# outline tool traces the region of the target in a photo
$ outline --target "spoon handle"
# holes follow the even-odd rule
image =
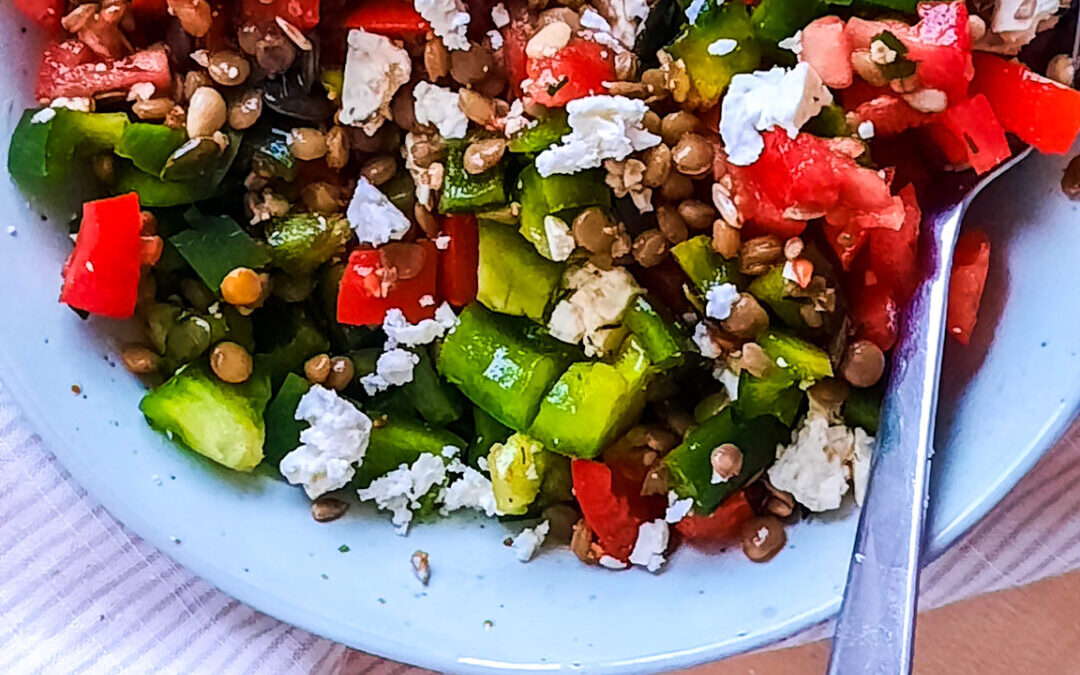
[[[924,240],[932,244],[928,266],[934,273],[920,285],[912,298],[893,359],[866,499],[863,505],[843,603],[836,630],[828,673],[832,675],[899,675],[911,672],[920,551],[922,543],[939,379],[944,337],[950,263],[964,206],[963,202],[926,218]]]

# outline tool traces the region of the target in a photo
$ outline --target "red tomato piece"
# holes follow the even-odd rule
[[[116,197],[88,202],[83,205],[83,214],[74,249],[64,266],[64,279],[60,300],[74,308],[100,315],[117,318],[127,318],[133,315],[137,298],[140,273],[143,262],[143,244],[140,234],[142,221],[138,196],[135,192]]]
[[[885,352],[891,349],[898,339],[900,307],[890,286],[884,283],[874,283],[856,289],[852,292],[851,315],[854,330],[857,337],[870,340]],[[867,272],[866,277],[874,276],[872,272]]]
[[[528,14],[518,7],[511,6],[512,19],[509,25],[501,29],[503,40],[502,52],[505,72],[515,97],[520,98],[524,95],[523,84],[528,79],[527,60],[525,50],[530,34]]]
[[[935,122],[926,125],[920,130],[928,140],[931,147],[938,154],[945,164],[956,167],[965,165],[968,161],[968,150],[961,139],[956,136],[939,122]]]
[[[142,265],[147,266],[152,266],[157,264],[163,252],[163,241],[161,237],[152,235],[150,236],[144,235],[140,237],[140,260]]]
[[[854,72],[851,60],[852,46],[845,29],[844,21],[837,16],[828,16],[815,20],[802,29],[801,37],[802,51],[799,60],[807,62],[822,79],[825,84],[832,88],[846,88],[852,84]]]
[[[60,21],[65,12],[67,4],[64,0],[14,0],[14,5],[23,15],[37,26],[52,33],[58,33],[60,29]]]
[[[150,83],[162,90],[172,85],[168,59],[164,50],[155,48],[138,51],[121,59],[97,61],[87,50],[80,50],[65,46],[68,42],[46,50],[39,72],[35,94],[37,100],[50,101],[59,97],[89,97],[99,93],[125,90],[137,83]]]
[[[550,58],[526,59],[526,71],[529,81],[526,92],[535,102],[548,107],[561,107],[573,99],[605,92],[604,82],[615,81],[614,55],[611,49],[591,41],[575,38]]]
[[[399,308],[411,323],[434,317],[437,274],[438,266],[436,260],[437,250],[430,241],[423,240],[418,243],[425,248],[427,258],[418,275],[406,280],[391,280],[378,249],[355,249],[350,255],[345,272],[340,282],[337,303],[337,321],[351,325],[381,325],[388,309]],[[430,296],[432,303],[421,303],[423,296]]]
[[[951,103],[948,108],[937,116],[943,127],[961,142],[965,149],[968,162],[978,175],[987,172],[1012,155],[1005,134],[985,96],[979,94],[971,98]]]
[[[905,219],[900,229],[895,231],[880,228],[869,231],[867,248],[869,256],[868,267],[876,276],[878,282],[892,287],[899,302],[904,305],[919,281],[917,253],[921,219],[921,210],[918,205],[914,187],[909,185],[898,191],[905,208]]]
[[[971,92],[984,95],[1001,125],[1008,131],[1045,153],[1063,153],[1069,150],[1080,131],[1080,92],[1057,83],[1032,71],[1022,64],[1009,61],[993,54],[977,53],[975,58],[976,71]]]
[[[589,460],[573,459],[572,466],[573,490],[581,508],[586,524],[596,536],[605,553],[625,562],[633,549],[642,520],[633,514],[626,496],[617,494],[614,488],[612,470],[605,463]]]
[[[859,121],[869,121],[874,125],[874,137],[886,137],[896,135],[908,129],[920,126],[929,122],[933,116],[917,111],[899,96],[890,92],[876,97],[860,104],[854,109],[854,113]]]
[[[344,22],[347,29],[362,29],[369,32],[388,36],[401,37],[423,35],[430,29],[430,25],[414,8],[412,4],[401,0],[367,0],[351,11]]]
[[[740,490],[727,498],[718,506],[714,512],[706,516],[690,513],[676,524],[675,529],[691,543],[699,545],[713,545],[731,543],[739,538],[743,525],[755,515],[744,491]]]
[[[309,31],[318,25],[320,17],[320,0],[315,0],[240,0],[240,19],[246,23],[265,25],[275,22],[275,17],[280,17],[302,31]]]
[[[442,235],[449,237],[449,243],[439,254],[438,288],[440,297],[455,307],[461,307],[476,299],[478,285],[479,241],[476,220],[472,214],[446,216],[442,222]]]
[[[949,334],[962,344],[968,344],[977,321],[979,308],[983,294],[988,273],[991,245],[986,234],[978,230],[964,230],[959,237],[954,254],[950,282],[947,315],[947,329]]]

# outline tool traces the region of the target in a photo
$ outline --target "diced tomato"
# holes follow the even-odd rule
[[[369,32],[394,37],[402,37],[423,35],[430,29],[430,25],[414,8],[412,4],[403,0],[366,0],[350,12],[345,21],[346,29],[363,29]]]
[[[613,53],[611,49],[591,41],[575,38],[550,58],[526,59],[526,75],[531,81],[528,85],[526,93],[534,102],[550,107],[560,107],[572,100],[606,91],[603,83],[615,80]]]
[[[275,22],[276,17],[280,17],[302,31],[309,31],[318,25],[320,17],[320,0],[240,0],[240,19],[246,23],[261,25],[267,25]]]
[[[903,202],[891,194],[887,179],[875,171],[858,165],[852,158],[833,149],[828,140],[803,133],[791,140],[783,130],[773,129],[762,134],[765,147],[759,159],[748,167],[732,166],[728,168],[735,186],[734,200],[744,218],[756,224],[761,230],[787,236],[801,232],[807,219],[823,216],[831,226],[843,227],[899,229],[904,219]]]
[[[61,27],[60,22],[67,5],[66,0],[14,0],[14,5],[23,15],[37,26],[52,33],[58,33]]]
[[[513,93],[518,99],[524,95],[523,85],[529,76],[527,70],[527,57],[525,53],[525,47],[530,37],[529,18],[527,13],[523,8],[511,6],[512,18],[509,25],[501,29],[503,40],[503,52],[504,69]]]
[[[919,130],[925,137],[931,147],[945,164],[954,167],[960,167],[968,163],[968,150],[960,139],[939,122],[934,122],[924,126]]]
[[[848,270],[867,240],[869,231],[856,227],[840,227],[825,225],[823,229],[826,239],[840,261],[844,270]]]
[[[953,102],[941,113],[937,116],[943,127],[955,137],[961,140],[966,152],[968,162],[978,174],[987,172],[1012,155],[1003,129],[996,118],[985,96],[979,94],[969,99]]]
[[[954,254],[950,282],[947,315],[947,332],[962,344],[968,344],[975,326],[988,272],[991,246],[986,234],[978,230],[964,230],[959,237]]]
[[[854,114],[859,121],[868,121],[873,124],[875,137],[886,137],[896,135],[908,129],[920,126],[930,121],[932,117],[928,114],[917,111],[899,96],[891,92],[876,97],[857,106],[854,110]]]
[[[116,197],[88,202],[83,205],[83,215],[75,246],[64,267],[64,280],[60,300],[74,308],[100,315],[117,318],[127,318],[133,315],[137,298],[140,273],[144,258],[144,245],[140,234],[142,223],[138,196],[135,192]],[[155,237],[159,246],[161,240]]]
[[[150,83],[161,89],[167,88],[172,84],[167,54],[163,49],[152,48],[136,52],[122,59],[98,61],[89,51],[65,47],[68,42],[46,50],[39,72],[35,94],[37,100],[50,101],[59,97],[89,97],[99,93],[125,90],[137,83]]]
[[[1080,131],[1080,92],[1057,83],[1032,71],[1022,64],[1009,61],[993,54],[979,53],[975,55],[976,72],[971,92],[984,95],[1001,125],[1008,131],[1045,153],[1063,153],[1069,150]]]
[[[802,29],[801,36],[802,52],[799,60],[808,63],[821,78],[826,85],[833,88],[846,88],[853,83],[853,69],[851,60],[852,46],[845,29],[844,21],[836,16],[828,16],[815,20]]]
[[[711,514],[704,516],[691,513],[676,524],[675,529],[692,543],[699,545],[713,545],[730,543],[738,539],[743,525],[755,515],[744,491],[740,490],[727,498]]]
[[[875,283],[852,289],[851,315],[855,336],[871,341],[884,351],[891,349],[895,344],[898,337],[900,312],[901,309],[889,285],[882,283]],[[864,276],[874,276],[871,271]]]
[[[429,240],[417,242],[424,247],[427,257],[419,273],[415,276],[406,280],[392,279],[392,275],[384,265],[379,249],[356,249],[350,254],[346,269],[340,283],[337,304],[337,320],[341,323],[352,325],[381,325],[388,309],[399,308],[411,323],[434,316],[436,302],[420,302],[426,296],[435,299],[438,266],[436,262],[437,250]]]
[[[143,266],[155,266],[160,259],[163,252],[163,241],[161,237],[154,235],[144,235],[140,237],[140,261]]]
[[[900,229],[895,231],[882,228],[870,230],[868,234],[868,267],[876,276],[877,282],[894,288],[894,294],[900,304],[905,304],[919,280],[917,255],[921,218],[921,210],[918,205],[914,186],[908,185],[899,191],[905,210],[905,219]]]
[[[449,237],[449,243],[439,254],[438,288],[440,297],[455,307],[461,307],[476,299],[478,284],[479,240],[475,217],[471,214],[446,216],[442,221],[442,235]]]
[[[572,465],[573,490],[587,525],[596,535],[600,545],[607,554],[625,562],[633,549],[642,519],[633,514],[630,504],[626,496],[617,494],[614,488],[612,470],[602,462],[574,459]]]

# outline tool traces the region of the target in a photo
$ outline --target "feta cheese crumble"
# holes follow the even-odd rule
[[[860,139],[867,140],[873,138],[875,134],[875,128],[873,122],[869,120],[865,120],[859,124],[857,128],[857,134]]]
[[[368,135],[373,134],[385,120],[390,118],[389,104],[396,91],[410,80],[411,72],[411,61],[407,51],[394,45],[389,38],[359,29],[349,30],[341,96],[342,108],[339,117],[342,124],[362,126]]]
[[[731,314],[732,308],[739,298],[739,292],[736,286],[730,283],[714,284],[706,293],[706,316],[714,319],[721,320],[727,319]]]
[[[714,379],[718,380],[725,389],[729,397],[732,402],[738,400],[739,388],[739,374],[725,366],[721,366],[714,369],[713,373]]]
[[[794,434],[791,445],[777,447],[777,461],[768,471],[769,480],[778,489],[791,493],[798,502],[815,512],[829,511],[840,507],[843,496],[849,491],[849,482],[854,483],[857,476],[859,481],[856,492],[857,503],[861,503],[869,468],[873,439],[860,428],[852,429],[840,423],[832,424],[826,416],[811,411]]]
[[[412,380],[415,365],[419,362],[419,358],[415,353],[399,348],[394,348],[380,354],[376,363],[376,372],[360,377],[360,382],[367,394],[372,396],[393,386],[399,386],[407,383]]]
[[[368,446],[372,423],[366,415],[334,391],[316,384],[299,400],[294,419],[306,421],[310,426],[300,432],[300,446],[286,454],[278,466],[282,474],[291,484],[301,484],[309,498],[314,499],[325,493],[345,486],[355,473],[354,465],[361,462]]]
[[[456,0],[414,0],[414,8],[430,25],[434,33],[441,38],[447,49],[467,51],[470,47],[467,34],[470,17],[464,4]]]
[[[517,559],[522,562],[528,562],[533,558],[543,543],[550,529],[550,525],[549,521],[545,520],[533,528],[526,527],[516,536],[512,540],[512,546],[516,553]]]
[[[409,219],[389,200],[387,196],[364,177],[360,177],[346,211],[346,217],[360,242],[378,246],[393,240],[401,239],[411,227]]]
[[[594,4],[609,21],[611,26],[611,34],[624,46],[629,49],[634,46],[637,34],[640,32],[649,13],[649,7],[646,0],[598,0]]]
[[[611,327],[618,324],[630,302],[643,291],[626,270],[619,267],[608,270],[601,269],[590,262],[568,271],[564,277],[564,285],[572,292],[558,303],[552,313],[549,325],[549,333],[558,339],[572,344],[582,342],[587,357],[605,352],[605,343]]]
[[[695,325],[694,333],[691,339],[697,347],[702,357],[708,359],[716,359],[723,355],[711,337],[708,325],[704,322],[700,322]]]
[[[492,29],[485,34],[488,39],[490,46],[493,51],[497,51],[502,48],[504,40],[501,33],[497,30]]]
[[[504,4],[500,2],[494,5],[491,10],[491,17],[494,25],[498,28],[506,27],[510,22],[510,16]]]
[[[372,481],[368,487],[359,489],[357,493],[361,501],[374,501],[379,510],[386,510],[392,512],[392,523],[396,526],[398,534],[406,534],[415,509],[419,507],[419,499],[435,486],[443,482],[446,477],[446,466],[442,459],[430,453],[422,453],[412,465],[402,464],[396,469]]]
[[[442,504],[439,512],[443,515],[447,515],[452,512],[464,508],[472,509],[484,512],[489,517],[501,514],[496,505],[492,483],[486,476],[455,458],[451,460],[447,468],[448,473],[460,476],[440,493],[439,500]],[[485,462],[481,460],[480,465],[484,468]]]
[[[605,159],[622,160],[634,152],[652,147],[660,143],[660,137],[645,130],[642,123],[648,108],[644,102],[622,96],[596,95],[575,99],[567,104],[568,121],[571,131],[561,139],[562,145],[555,145],[540,153],[535,160],[539,174],[546,177],[555,174],[571,174],[587,169],[600,167]]]
[[[458,319],[448,303],[444,302],[436,309],[434,319],[423,319],[414,325],[410,323],[399,308],[389,309],[384,317],[382,328],[388,337],[387,347],[391,349],[399,345],[408,346],[414,346],[431,343],[436,339],[441,337],[457,325]]]
[[[548,245],[549,259],[558,262],[566,261],[577,245],[570,232],[570,227],[562,220],[554,216],[549,215],[544,218],[543,222],[545,235]]]
[[[600,565],[606,568],[616,570],[621,570],[625,569],[630,565],[612,556],[606,554],[601,556],[598,562]]]
[[[799,63],[792,70],[774,66],[771,70],[735,74],[722,101],[719,129],[728,159],[734,164],[742,166],[753,164],[764,150],[764,143],[759,133],[779,125],[793,139],[802,126],[833,100],[832,95],[816,72],[807,63]]]
[[[669,541],[669,526],[665,519],[657,519],[653,521],[642,523],[639,527],[638,535],[633,549],[628,560],[633,564],[645,567],[650,572],[656,573],[663,565],[665,561],[664,553],[667,549]]]
[[[693,498],[688,497],[681,500],[675,491],[669,491],[668,496],[668,505],[665,514],[664,520],[670,524],[675,524],[679,522],[688,515],[693,505]]]
[[[502,121],[505,136],[509,138],[528,128],[538,125],[538,120],[531,120],[525,115],[523,102],[519,99],[515,99],[510,105],[509,111],[506,116]]]
[[[720,38],[708,45],[707,49],[707,53],[714,56],[724,56],[734,52],[738,46],[738,42],[736,40],[728,38]]]
[[[436,193],[441,188],[445,172],[445,166],[439,162],[432,162],[426,167],[419,166],[416,162],[414,148],[423,136],[412,132],[407,132],[402,146],[401,153],[405,161],[405,167],[412,177],[415,185],[415,193],[417,201],[423,205],[433,209]]]
[[[431,84],[425,81],[420,81],[414,86],[413,94],[415,105],[415,118],[419,124],[432,124],[444,138],[453,139],[464,138],[468,127],[468,119],[460,107],[458,94],[448,88]]]
[[[30,120],[31,124],[43,124],[52,120],[56,115],[56,108],[52,107],[47,107],[40,110],[33,115]]]
[[[793,35],[783,39],[778,42],[778,47],[782,49],[790,51],[797,55],[801,54],[803,50],[802,45],[801,29]]]

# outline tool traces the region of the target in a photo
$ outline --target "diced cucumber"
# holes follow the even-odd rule
[[[676,261],[700,293],[707,293],[709,289],[718,284],[731,283],[741,288],[745,283],[745,277],[737,270],[737,261],[725,259],[712,249],[711,238],[705,234],[682,242],[673,247],[671,252]]]
[[[491,447],[488,457],[488,461],[496,505],[500,512],[507,515],[524,515],[539,493],[547,467],[549,454],[540,442],[520,433],[516,433],[508,438],[504,443],[496,443]]]
[[[468,448],[467,464],[475,468],[479,468],[479,458],[486,458],[492,446],[497,443],[505,442],[508,437],[512,435],[513,431],[496,420],[477,406],[473,406],[474,436]]]
[[[526,316],[538,322],[542,321],[562,276],[562,266],[540,256],[529,243],[510,226],[495,223],[479,222],[479,259],[477,299],[487,307],[497,312],[518,316]]]
[[[412,380],[401,387],[410,402],[424,420],[436,426],[445,426],[461,417],[464,411],[465,403],[459,392],[453,387],[442,381],[436,373],[430,356],[425,348],[420,348],[415,352],[420,360],[414,366]]]
[[[789,327],[802,333],[807,331],[807,326],[800,313],[800,309],[803,303],[799,300],[788,296],[785,292],[785,281],[782,271],[782,266],[777,265],[765,274],[754,279],[747,289],[750,294],[763,303],[782,321]]]
[[[762,417],[748,422],[737,422],[729,408],[712,417],[688,433],[683,442],[664,458],[664,463],[669,470],[672,489],[682,498],[693,497],[697,512],[704,514],[712,513],[722,500],[745,485],[748,480],[774,462],[777,444],[787,441],[789,429],[772,418]],[[734,443],[743,453],[743,465],[739,474],[725,482],[712,483],[711,453],[718,446],[725,443]]]
[[[529,165],[519,175],[517,183],[518,198],[521,204],[520,225],[521,234],[531,243],[542,256],[551,259],[551,251],[544,224],[545,217],[552,215],[565,215],[564,220],[572,218],[576,211],[592,206],[610,207],[610,189],[603,183],[603,174],[598,170],[583,171],[572,175],[556,174],[545,178],[540,176],[534,165]]]
[[[437,429],[419,420],[410,417],[388,415],[384,423],[374,427],[371,433],[368,448],[352,482],[354,487],[365,488],[375,479],[397,468],[402,464],[412,465],[421,454],[428,453],[445,458],[442,450],[447,446],[454,446],[463,452],[466,446],[465,442],[458,436],[444,429]]]
[[[629,329],[638,339],[649,359],[656,367],[663,369],[670,369],[682,363],[685,339],[674,325],[659,314],[645,297],[638,296],[624,315],[624,322]]]
[[[734,412],[740,420],[752,420],[759,417],[770,416],[774,417],[789,427],[793,425],[805,395],[791,374],[779,368],[775,368],[760,377],[754,377],[745,371],[740,375],[738,397],[733,406]]]
[[[265,435],[263,412],[270,397],[269,376],[259,367],[248,380],[241,384],[227,384],[213,375],[206,364],[192,364],[184,367],[163,384],[145,395],[139,407],[152,427],[164,433],[170,433],[189,448],[229,468],[239,471],[250,471],[262,460]]]
[[[154,175],[160,174],[168,159],[188,138],[183,130],[169,127],[162,124],[140,123],[131,123],[126,125],[120,140],[115,149],[117,156],[129,159],[138,169]]]
[[[503,161],[485,172],[475,175],[468,173],[464,167],[464,153],[467,145],[463,142],[449,145],[445,162],[445,172],[438,209],[442,213],[475,212],[484,208],[506,203],[505,182],[505,167]]]
[[[509,139],[507,149],[514,153],[538,153],[561,141],[562,137],[570,133],[566,112],[561,109],[553,109],[548,116],[538,120],[537,123],[522,130]]]
[[[702,99],[708,102],[716,101],[727,87],[734,75],[755,70],[761,61],[761,50],[754,36],[749,14],[744,3],[723,2],[719,0],[705,0],[705,6],[667,49],[671,56],[684,62],[690,80]],[[720,39],[733,41],[737,44],[728,53],[714,54],[710,47]]]
[[[264,446],[264,461],[278,472],[278,466],[285,455],[299,446],[300,432],[308,426],[306,422],[295,419],[295,413],[300,400],[307,392],[311,385],[306,379],[294,373],[288,373],[273,399],[267,407],[264,415],[266,431],[266,438]]]
[[[790,373],[795,380],[805,389],[817,381],[833,375],[833,370],[828,354],[821,348],[797,337],[776,331],[768,331],[758,338],[758,342],[766,354],[782,369]]]
[[[643,394],[653,371],[653,364],[641,339],[636,335],[631,335],[626,338],[621,346],[613,364],[626,381],[631,395]]]
[[[272,219],[265,227],[265,235],[274,265],[278,266],[295,275],[308,274],[335,254],[344,250],[345,243],[352,237],[352,231],[347,220],[340,216],[325,216],[315,213],[300,213]]]

